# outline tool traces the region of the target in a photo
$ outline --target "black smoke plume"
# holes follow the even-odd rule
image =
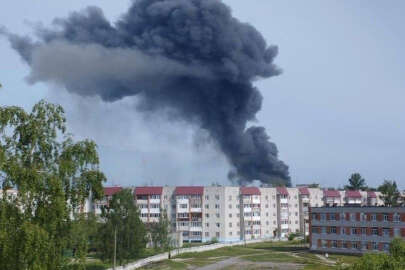
[[[262,36],[255,28],[232,17],[230,9],[219,0],[140,0],[133,2],[128,11],[114,24],[109,23],[99,8],[91,7],[82,12],[75,12],[65,19],[56,19],[52,28],[37,28],[37,40],[33,41],[27,37],[22,37],[2,31],[9,39],[12,46],[31,67],[29,81],[33,83],[40,81],[54,83],[65,87],[68,91],[84,96],[100,96],[105,102],[112,102],[128,96],[137,96],[140,101],[138,109],[146,113],[171,110],[182,119],[196,124],[207,131],[230,162],[234,168],[229,174],[230,179],[243,184],[257,179],[266,184],[291,184],[287,165],[278,159],[278,151],[276,145],[269,141],[269,137],[263,127],[247,127],[247,122],[255,120],[256,113],[261,109],[262,97],[259,91],[252,85],[252,80],[279,75],[281,71],[272,63],[278,52],[277,46],[268,46]]]

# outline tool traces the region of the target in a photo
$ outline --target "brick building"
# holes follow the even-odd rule
[[[388,251],[389,245],[393,238],[398,237],[405,238],[405,207],[344,206],[342,207],[316,207],[310,209],[310,249],[315,251],[326,252],[353,253],[362,253],[372,251]]]

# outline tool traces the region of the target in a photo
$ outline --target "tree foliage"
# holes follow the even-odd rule
[[[397,185],[395,181],[391,181],[385,180],[383,184],[378,187],[378,192],[379,190],[382,194],[381,199],[383,199],[385,205],[388,206],[393,206],[391,207],[399,206],[400,202],[400,193],[398,190]]]
[[[162,211],[162,213],[159,219],[159,222],[156,223],[151,225],[151,237],[154,248],[157,249],[159,248],[163,250],[168,250],[170,243],[169,233],[170,223],[168,219],[166,211]]]
[[[144,225],[140,219],[138,210],[135,204],[133,195],[130,189],[124,189],[114,195],[108,203],[102,210],[101,216],[104,221],[100,231],[99,245],[103,261],[113,261],[114,251],[115,234],[116,234],[117,250],[116,248],[117,261],[120,265],[127,262],[131,259],[137,258],[146,246],[145,229]]]
[[[397,237],[391,242],[389,254],[381,253],[370,253],[363,255],[359,262],[356,263],[352,266],[346,270],[401,270],[405,269],[405,242]]]
[[[72,136],[66,133],[66,122],[63,107],[42,101],[33,107],[32,112],[29,113],[18,107],[0,107],[0,180],[2,191],[2,198],[0,202],[0,269],[25,269],[45,270],[62,269],[68,262],[64,253],[71,243],[72,218],[81,212],[85,200],[91,193],[94,199],[102,197],[102,183],[106,178],[98,168],[99,160],[95,143],[89,140],[74,142]],[[14,199],[7,198],[7,191],[10,187],[18,190],[18,196]]]
[[[345,189],[352,190],[365,190],[367,187],[365,183],[365,179],[358,173],[353,173],[348,180],[349,183],[350,184],[345,186]]]

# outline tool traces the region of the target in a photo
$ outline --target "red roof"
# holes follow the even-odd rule
[[[299,190],[299,194],[302,195],[308,195],[309,196],[310,195],[309,191],[307,187],[300,187]]]
[[[276,190],[277,190],[277,194],[282,195],[289,195],[288,191],[286,187],[277,187]]]
[[[204,187],[200,186],[178,186],[180,187],[176,187],[174,194],[177,195],[202,195],[204,190]]]
[[[368,191],[367,193],[367,197],[370,198],[377,198],[377,197],[374,191]]]
[[[104,195],[107,196],[111,196],[118,192],[122,190],[122,187],[104,187]]]
[[[357,190],[349,190],[345,191],[345,197],[352,198],[362,198],[362,197],[359,191]]]
[[[325,197],[341,197],[340,192],[337,190],[324,190],[323,193]]]
[[[136,187],[135,190],[135,195],[161,195],[163,190],[163,187],[154,186],[156,187],[145,186],[147,187]]]
[[[243,195],[260,195],[261,193],[258,187],[240,187],[240,193]]]

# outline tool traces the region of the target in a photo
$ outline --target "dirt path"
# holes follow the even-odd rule
[[[193,269],[196,270],[218,270],[227,269],[232,266],[232,270],[240,270],[253,269],[257,270],[264,269],[291,270],[295,270],[302,269],[304,265],[293,263],[285,263],[263,262],[256,262],[246,261],[242,259],[245,256],[241,256],[237,257],[234,257],[198,268]]]
[[[237,257],[234,257],[221,261],[211,264],[198,268],[195,269],[197,270],[219,270],[229,266],[237,264],[243,262]]]
[[[332,265],[336,264],[336,262],[328,259],[325,257],[321,255],[317,254],[315,255],[324,262],[330,265]]]

